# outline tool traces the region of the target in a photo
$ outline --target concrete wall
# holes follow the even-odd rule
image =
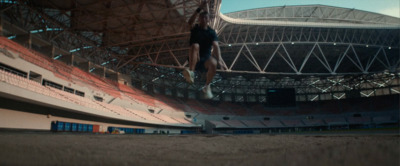
[[[156,129],[148,127],[139,126],[123,125],[119,124],[107,123],[92,121],[74,119],[70,118],[60,117],[48,115],[39,114],[24,112],[8,109],[0,108],[0,128],[13,129],[19,129],[42,130],[51,130],[51,121],[59,121],[75,123],[91,124],[100,125],[103,130],[102,132],[106,131],[109,126],[116,127],[139,128],[151,129],[151,131],[156,130]]]
[[[91,89],[84,85],[79,83],[66,81],[57,77],[51,72],[33,64],[26,61],[20,58],[19,59],[19,55],[11,51],[8,51],[16,58],[14,59],[6,56],[2,53],[0,53],[0,63],[2,63],[17,69],[28,73],[31,71],[42,75],[42,79],[50,80],[51,81],[69,88],[75,89],[85,93],[85,97],[92,99],[94,95],[102,97],[105,101],[110,101],[113,97],[103,92]]]
[[[128,75],[123,74],[119,73],[118,74],[118,81],[120,84],[124,84],[130,86],[132,86],[131,77]]]
[[[39,94],[23,88],[20,88],[4,82],[0,82],[0,96],[7,97],[16,98],[25,102],[31,102],[36,104],[51,105],[51,106],[77,112],[91,114],[104,117],[129,121],[133,121],[131,118],[119,116],[114,113],[109,113],[96,110],[67,102],[48,96]],[[85,93],[85,98],[93,99],[93,96],[101,96],[106,102],[114,98],[100,91],[91,89],[85,84],[74,81],[71,82],[60,78],[56,77],[53,72],[47,70],[41,67],[26,61],[20,58],[18,53],[8,50],[11,56],[7,56],[2,52],[0,52],[0,62],[4,64],[12,67],[27,73],[36,73],[40,75],[42,80],[34,80],[40,83],[44,79],[54,82],[63,86],[77,90]],[[30,115],[30,113],[22,112],[15,112],[11,113],[6,111],[0,113],[2,118],[0,120],[9,118],[4,124],[0,123],[0,128],[2,127],[9,128],[13,126],[16,128],[31,126],[32,129],[49,129],[51,121],[55,120],[52,115],[49,117],[37,114]],[[147,106],[135,103],[129,100],[125,100],[118,98],[113,101],[113,104],[133,108],[139,111],[147,112]],[[128,86],[131,85],[130,76],[111,71],[107,71],[113,74],[113,77],[118,79],[121,83],[127,83]],[[168,111],[164,110],[161,114],[182,118],[186,117],[183,112]],[[147,122],[141,119],[136,121],[139,122],[145,123]],[[26,120],[29,114],[33,120]],[[27,122],[24,124],[19,124],[19,122]],[[18,119],[19,115],[21,115],[22,119]],[[86,64],[89,66],[89,63],[81,63]],[[67,58],[69,62],[70,56]],[[31,123],[33,125],[25,125]],[[7,111],[13,111],[12,109]]]

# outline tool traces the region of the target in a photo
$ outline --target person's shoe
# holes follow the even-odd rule
[[[206,86],[205,86],[202,91],[203,91],[204,95],[204,98],[207,99],[212,99],[214,97],[212,93],[210,85]]]
[[[194,82],[194,72],[189,70],[190,69],[185,68],[183,71],[183,75],[188,83],[193,84]]]

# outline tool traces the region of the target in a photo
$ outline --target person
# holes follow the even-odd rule
[[[209,26],[210,16],[207,9],[205,11],[208,1],[202,1],[201,5],[194,13],[191,17],[188,22],[191,30],[190,37],[189,65],[189,68],[185,68],[183,71],[183,74],[187,82],[191,84],[194,83],[194,79],[195,75],[194,71],[206,72],[206,82],[204,87],[202,90],[206,99],[210,99],[214,97],[213,96],[210,84],[212,80],[216,73],[217,65],[218,65],[224,70],[227,68],[221,57],[221,53],[218,42],[218,38],[214,29]],[[198,15],[198,24],[194,24],[195,20]],[[211,54],[211,49],[213,51]]]

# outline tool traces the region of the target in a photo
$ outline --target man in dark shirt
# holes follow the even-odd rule
[[[207,1],[202,1],[201,5],[191,17],[188,22],[191,29],[190,41],[189,64],[189,68],[184,69],[183,74],[187,82],[192,83],[194,82],[194,70],[202,72],[207,72],[206,77],[206,83],[203,89],[204,95],[205,93],[205,98],[209,99],[213,98],[213,96],[210,85],[211,82],[216,73],[217,65],[218,63],[222,69],[226,69],[226,66],[222,59],[218,42],[218,38],[216,34],[215,30],[208,26],[209,19],[209,15],[208,11],[200,12],[207,6]],[[195,19],[198,15],[199,24],[194,24]],[[214,54],[210,53],[212,49]]]

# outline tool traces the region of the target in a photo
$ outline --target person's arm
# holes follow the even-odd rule
[[[221,55],[220,47],[219,46],[218,41],[213,41],[213,54],[217,61],[217,64],[219,64],[221,68],[221,69],[226,70],[227,70],[227,67],[222,58]]]
[[[191,29],[194,27],[194,23],[197,17],[201,10],[202,9],[198,8],[197,9],[190,18],[188,22],[190,30]]]
[[[201,4],[192,15],[190,18],[188,22],[188,23],[191,30],[194,26],[195,21],[202,9],[203,11],[206,6],[207,6],[208,0],[202,0]]]

